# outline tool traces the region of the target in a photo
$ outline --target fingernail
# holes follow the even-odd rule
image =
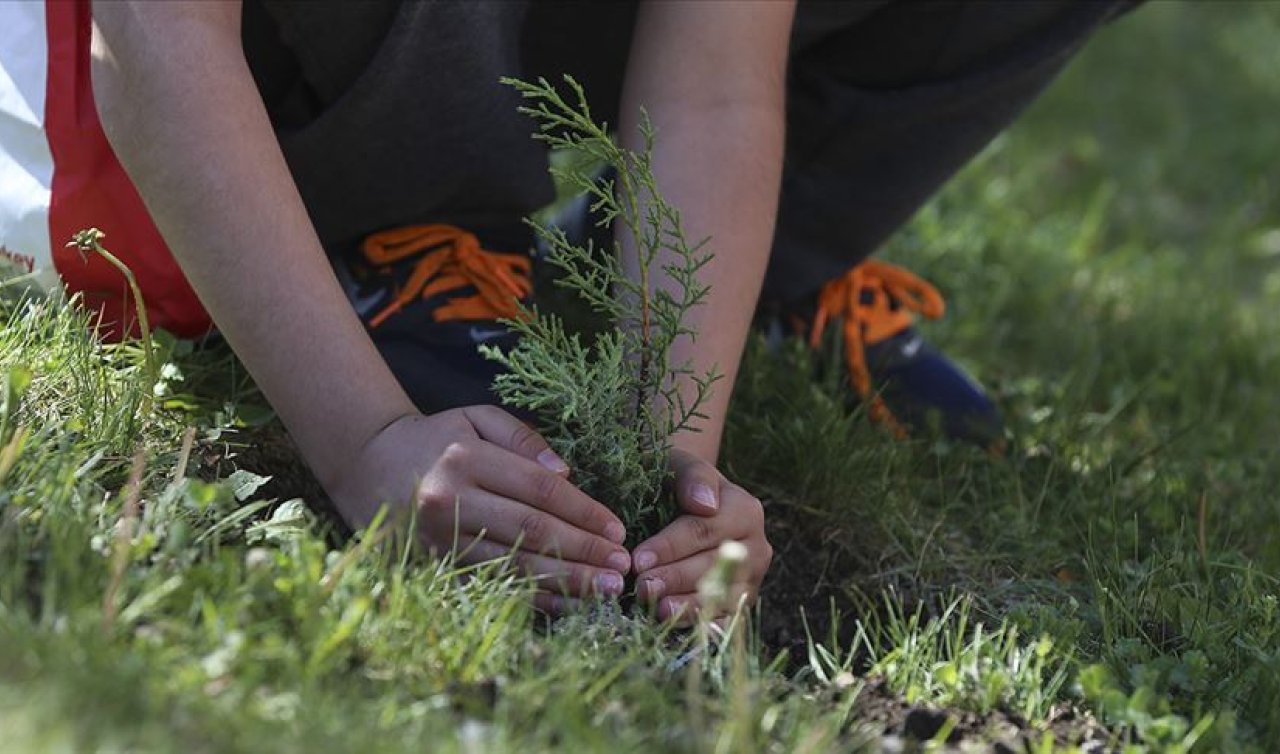
[[[609,596],[616,596],[621,593],[624,584],[622,576],[617,573],[608,572],[597,576],[595,582],[598,591],[602,594]]]
[[[650,603],[659,600],[663,595],[665,591],[665,582],[658,578],[644,579],[641,583],[644,589],[643,598]]]
[[[608,567],[621,573],[624,573],[630,570],[631,560],[628,554],[624,552],[615,552],[608,557],[606,562]]]
[[[652,551],[643,551],[635,554],[633,561],[637,572],[641,572],[653,567],[657,561],[657,557]]]
[[[659,605],[658,613],[660,620],[680,620],[691,607],[687,601],[668,598],[662,601]]]
[[[604,533],[605,537],[616,544],[620,544],[625,541],[626,533],[625,527],[621,523],[615,522],[610,522],[604,529]]]
[[[537,455],[537,461],[545,468],[557,474],[564,473],[570,470],[567,463],[552,450],[548,448]]]
[[[693,501],[712,509],[718,509],[718,501],[714,491],[708,485],[699,483],[693,485],[690,492],[690,496]]]

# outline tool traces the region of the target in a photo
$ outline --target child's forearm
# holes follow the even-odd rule
[[[771,249],[781,173],[784,123],[785,62],[793,6],[789,3],[652,3],[641,7],[623,100],[622,138],[634,139],[638,107],[644,106],[658,130],[654,169],[665,197],[680,210],[688,238],[695,242],[710,235],[713,258],[700,274],[711,287],[707,302],[690,313],[688,323],[699,335],[696,343],[682,338],[673,349],[673,362],[691,361],[699,374],[715,365],[723,376],[704,412],[709,416],[701,431],[676,438],[677,445],[714,464],[732,388]]]
[[[310,464],[326,484],[342,473],[343,465],[377,430],[414,409],[367,336],[334,277],[280,151],[240,47],[239,3],[132,3],[95,2],[94,86],[104,128],[165,238],[213,318],[292,433]]]

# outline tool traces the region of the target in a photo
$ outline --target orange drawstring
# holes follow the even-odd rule
[[[436,321],[460,320],[484,320],[521,317],[518,301],[532,293],[531,260],[522,255],[498,253],[482,249],[474,234],[451,225],[432,224],[399,227],[371,235],[364,240],[361,248],[366,259],[375,266],[388,266],[426,250],[403,287],[391,302],[368,321],[370,328],[377,328],[389,317],[417,298],[426,298],[469,286],[478,291],[475,295],[452,298],[435,310],[433,316]]]
[[[897,334],[913,323],[913,311],[931,319],[939,319],[945,311],[945,302],[935,287],[906,269],[869,259],[824,286],[819,295],[818,305],[810,335],[810,346],[817,349],[830,318],[842,317],[847,367],[852,385],[862,398],[869,401],[869,415],[872,421],[885,424],[900,439],[908,436],[905,427],[897,420],[879,395],[872,392],[871,377],[864,350]],[[869,293],[870,300],[864,301],[863,292]],[[895,299],[900,306],[891,306]]]

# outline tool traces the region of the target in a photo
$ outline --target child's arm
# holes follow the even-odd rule
[[[486,544],[471,553],[491,557],[521,541],[525,563],[535,572],[567,577],[576,595],[617,582],[629,566],[619,519],[566,481],[563,468],[542,439],[505,412],[489,407],[462,409],[426,417],[418,414],[372,344],[337,283],[278,146],[240,46],[240,2],[151,3],[95,2],[94,88],[104,128],[171,249],[218,326],[253,375],[343,515],[357,525],[367,524],[380,502],[416,502],[420,515],[420,533],[428,545],[446,549],[454,542],[455,524],[463,548],[484,530]],[[566,562],[541,557],[540,552],[560,552]]]
[[[655,583],[649,597],[665,596],[659,611],[663,616],[691,603],[698,579],[714,559],[714,551],[722,539],[737,539],[748,546],[749,556],[741,588],[753,593],[769,564],[772,550],[765,538],[760,501],[723,478],[714,468],[730,395],[772,244],[783,152],[785,69],[793,7],[791,2],[725,2],[710,3],[649,2],[641,6],[624,90],[622,134],[634,140],[637,111],[643,104],[657,129],[655,172],[666,199],[680,209],[688,238],[693,242],[709,236],[714,257],[701,274],[711,288],[706,304],[692,311],[689,324],[700,334],[695,344],[683,338],[676,344],[673,362],[692,361],[698,374],[716,364],[724,376],[705,411],[709,417],[701,432],[676,437],[677,494],[689,514],[634,551],[642,583]],[[715,509],[703,503],[703,498],[719,503]],[[653,554],[655,565],[645,562]]]

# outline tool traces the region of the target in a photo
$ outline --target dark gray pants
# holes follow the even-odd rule
[[[246,54],[290,168],[322,242],[335,256],[352,255],[360,238],[391,226],[429,222],[453,223],[475,232],[487,249],[517,251],[528,247],[529,231],[519,220],[553,199],[544,149],[530,138],[532,123],[515,111],[520,98],[497,81],[503,75],[559,77],[567,72],[585,84],[595,115],[614,124],[635,8],[629,3],[590,0],[427,2],[315,0],[245,0],[244,39]],[[764,290],[765,304],[800,304],[826,281],[861,261],[912,215],[939,186],[1016,117],[1052,79],[1094,30],[1130,5],[1122,0],[987,0],[979,2],[909,0],[811,1],[799,4],[790,59],[786,156],[778,226]],[[493,364],[480,360],[470,339],[450,349],[435,337],[429,314],[405,312],[373,333],[379,349],[419,406],[428,411],[486,401]]]
[[[787,150],[777,232],[764,292],[765,300],[786,302],[813,294],[821,284],[869,255],[950,177],[1005,127],[1043,90],[1095,29],[1131,6],[1131,2],[1091,2],[1080,0],[983,0],[978,2],[877,0],[826,2],[814,0],[799,5],[793,34],[788,93]],[[526,67],[549,78],[567,70],[586,83],[596,113],[614,123],[631,10],[618,4],[534,3],[525,27]]]
[[[246,0],[244,38],[247,55],[297,183],[322,239],[331,248],[350,247],[363,236],[389,226],[418,222],[448,222],[474,229],[497,249],[517,244],[521,218],[552,197],[541,146],[528,139],[532,124],[514,111],[520,99],[497,81],[501,75],[545,76],[554,80],[568,72],[585,84],[595,113],[614,123],[635,8],[634,3],[581,0],[450,2]],[[797,11],[789,69],[787,150],[776,243],[765,286],[766,299],[785,300],[804,296],[871,253],[957,170],[1015,118],[1052,79],[1094,30],[1132,5],[1134,0],[801,0]]]

